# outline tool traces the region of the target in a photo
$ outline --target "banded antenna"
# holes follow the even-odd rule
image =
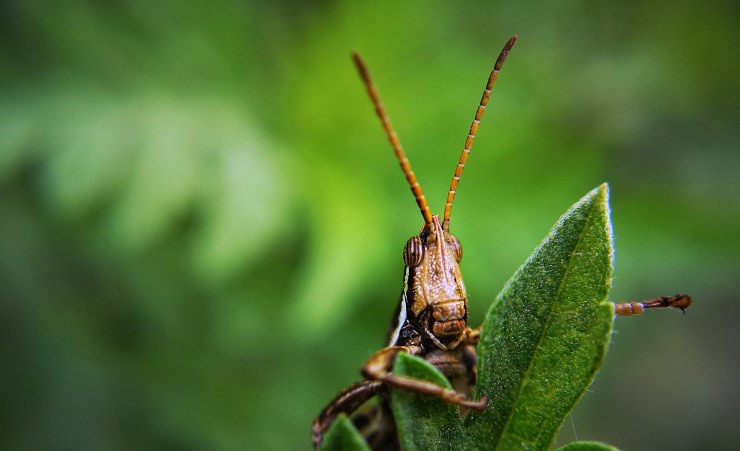
[[[353,53],[352,58],[367,89],[367,91],[374,105],[375,109],[390,142],[415,198],[426,225],[431,225],[433,221],[431,213],[426,199],[408,160],[390,120],[380,99],[376,88],[371,78],[368,70],[362,59],[357,53]]]
[[[480,122],[483,116],[491,95],[491,91],[498,77],[500,71],[511,49],[517,40],[517,36],[513,35],[508,41],[503,48],[496,61],[494,68],[489,77],[479,105],[476,111],[475,116],[470,128],[466,141],[453,177],[451,183],[444,210],[443,221],[443,227],[448,231],[452,206],[458,184],[466,162],[477,133]]]

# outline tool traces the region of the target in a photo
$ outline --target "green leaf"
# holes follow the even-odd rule
[[[620,451],[617,447],[600,442],[596,441],[579,441],[567,444],[557,449],[556,451]]]
[[[531,256],[509,281],[491,306],[484,321],[479,349],[479,377],[476,397],[487,395],[490,400],[489,407],[482,413],[473,412],[466,420],[471,441],[477,447],[504,449],[546,449],[552,442],[564,419],[589,386],[603,360],[611,331],[614,306],[606,301],[611,284],[613,255],[608,203],[608,187],[604,184],[589,193],[566,212]]]
[[[392,389],[392,406],[402,449],[406,450],[455,449],[461,449],[464,442],[463,429],[459,409],[455,406],[451,405],[431,396],[400,389]],[[447,379],[432,365],[420,358],[404,353],[399,353],[394,366],[394,373],[432,382],[443,387],[451,388]]]
[[[363,437],[353,425],[349,418],[345,415],[341,413],[332,424],[325,435],[321,448],[322,451],[370,451]]]

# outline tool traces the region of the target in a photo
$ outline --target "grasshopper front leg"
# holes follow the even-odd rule
[[[688,308],[692,301],[690,296],[686,295],[678,294],[674,296],[664,296],[639,302],[633,302],[619,303],[615,305],[615,316],[629,316],[643,313],[645,309],[656,308],[675,308],[680,309],[683,313],[687,307]]]
[[[481,330],[481,325],[477,328],[473,329],[468,327],[466,330],[465,338],[464,340],[465,344],[472,346],[477,346],[480,340]]]
[[[442,387],[430,382],[391,373],[392,368],[399,353],[404,352],[414,355],[419,355],[422,349],[417,346],[391,346],[383,349],[373,354],[361,369],[362,376],[370,380],[381,381],[390,386],[424,394],[438,398],[448,403],[472,409],[480,412],[488,405],[488,398],[484,397],[477,401],[468,400],[466,396],[453,390]]]

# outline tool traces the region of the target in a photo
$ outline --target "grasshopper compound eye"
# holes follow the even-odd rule
[[[412,236],[407,242],[404,248],[403,253],[403,257],[405,265],[409,267],[415,267],[421,264],[423,260],[424,254],[424,247],[421,238],[418,236]]]

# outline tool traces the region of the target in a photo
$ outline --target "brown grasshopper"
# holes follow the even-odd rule
[[[390,387],[398,388],[426,394],[462,408],[483,411],[489,402],[487,396],[477,400],[468,399],[476,382],[476,346],[479,340],[480,328],[472,329],[467,325],[468,317],[467,296],[460,269],[462,250],[460,242],[450,231],[451,208],[459,181],[495,82],[507,56],[518,37],[512,36],[501,51],[490,74],[450,185],[442,219],[431,214],[429,206],[362,59],[356,53],[352,56],[410,187],[424,220],[420,233],[407,241],[402,253],[405,265],[402,294],[388,334],[387,346],[373,354],[360,369],[365,380],[345,388],[325,407],[313,423],[312,432],[313,444],[318,449],[328,428],[340,413],[351,415],[370,399],[379,395],[379,406],[367,414],[356,414],[352,422],[363,432],[372,449],[399,449],[395,424],[390,408]],[[421,357],[433,365],[449,379],[453,390],[425,381],[391,373],[397,355],[402,352]],[[624,316],[641,313],[645,308],[670,307],[685,309],[692,302],[688,296],[678,295],[648,301],[616,304],[616,315]]]

